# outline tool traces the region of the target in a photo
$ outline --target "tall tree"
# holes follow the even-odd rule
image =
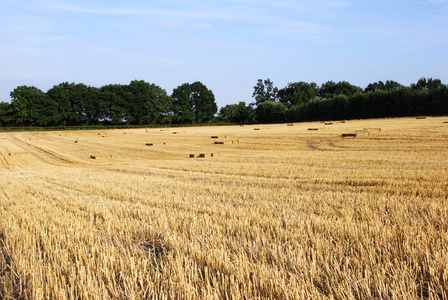
[[[100,92],[101,102],[104,103],[105,108],[104,115],[104,120],[112,124],[121,124],[129,122],[132,118],[128,110],[125,96],[126,90],[122,85],[116,84],[110,84],[100,88]]]
[[[213,92],[206,87],[205,85],[200,82],[194,82],[191,86],[193,105],[193,110],[195,117],[195,122],[201,123],[202,122],[208,121],[212,119],[216,113],[218,109]]]
[[[45,126],[58,125],[64,117],[59,114],[58,104],[39,89],[33,86],[19,86],[10,93],[12,99],[11,102],[12,113],[15,119],[15,123],[18,125],[33,126]]]
[[[326,83],[322,84],[319,90],[319,98],[324,99],[329,99],[337,95],[342,95],[349,96],[353,95],[358,92],[362,92],[362,89],[358,87],[353,85],[346,81],[341,81],[337,83],[336,83],[332,81],[327,81]]]
[[[194,82],[193,84],[185,83],[174,89],[171,97],[173,106],[174,121],[178,123],[199,123],[211,120],[217,111],[217,106],[213,92],[200,82]]]
[[[258,104],[255,110],[256,118],[257,116],[257,122],[262,123],[277,123],[284,122],[285,119],[285,115],[286,107],[281,103],[270,101],[265,101]]]
[[[301,81],[299,82],[289,83],[288,86],[278,91],[278,95],[279,101],[287,106],[301,105],[310,101],[316,98],[319,92],[319,88],[315,82],[308,83]]]
[[[389,91],[402,87],[402,85],[395,81],[391,80],[387,80],[386,83],[379,81],[374,83],[370,83],[364,90],[365,93],[369,92],[373,92],[382,90]]]
[[[4,126],[8,124],[12,121],[11,111],[11,107],[9,103],[5,102],[0,102],[0,126]]]
[[[97,88],[87,86],[83,84],[78,84],[65,82],[55,86],[47,91],[47,95],[58,104],[59,113],[63,116],[63,125],[71,125],[94,124],[98,123],[103,116],[104,105],[100,102],[99,91]]]
[[[273,86],[273,82],[268,78],[263,81],[262,79],[258,79],[257,83],[254,87],[253,86],[254,90],[252,97],[256,99],[255,100],[256,102],[251,104],[259,105],[257,104],[267,101],[271,101],[276,102],[278,98],[277,99],[278,88]]]
[[[428,92],[434,90],[443,85],[440,79],[427,78],[423,77],[419,79],[417,83],[414,83],[410,85],[410,88],[413,90],[419,90],[424,89],[428,91]]]
[[[239,124],[248,123],[255,123],[255,116],[253,108],[250,105],[246,106],[245,102],[242,101],[237,104],[226,105],[220,109],[219,115],[222,120],[233,123],[241,123]]]
[[[189,83],[184,83],[173,90],[171,97],[172,101],[172,109],[174,116],[174,122],[183,124],[188,123],[193,123],[195,118],[194,117],[192,98],[191,93],[192,95],[191,87]]]
[[[170,122],[167,120],[170,107],[170,99],[165,90],[154,84],[151,84],[142,80],[131,81],[129,85],[125,87],[126,91],[125,96],[127,109],[131,115],[132,123],[138,124],[163,123]]]

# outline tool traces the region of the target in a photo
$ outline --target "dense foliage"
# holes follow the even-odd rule
[[[273,85],[272,81],[268,79],[264,80],[259,79],[254,88],[253,97],[256,101],[249,106],[254,112],[256,122],[265,123],[294,122],[324,120],[357,119],[430,115],[448,115],[448,86],[443,84],[439,79],[421,78],[418,82],[407,87],[389,79],[385,83],[381,81],[369,84],[364,90],[345,81],[337,82],[329,81],[319,86],[315,83],[298,82],[290,83],[284,88],[279,89]],[[227,121],[242,123],[247,121],[243,121],[234,114],[235,105],[228,105],[220,109],[220,117]]]
[[[165,90],[154,84],[136,80],[127,85],[111,84],[98,88],[87,86],[83,84],[67,83],[62,83],[53,87],[45,93],[35,87],[19,86],[11,92],[11,103],[0,102],[0,126],[70,126],[104,124],[118,125],[123,124],[137,125],[150,124],[183,123],[202,123],[210,120],[218,110],[213,93],[203,84],[199,82],[191,84],[186,83],[175,89],[172,96],[168,95]]]
[[[270,79],[259,79],[254,87],[253,97],[255,101],[246,106],[245,102],[227,105],[220,109],[217,117],[214,117],[218,110],[213,92],[200,82],[185,83],[175,88],[170,96],[159,86],[142,81],[133,81],[128,85],[111,84],[99,88],[73,83],[62,83],[45,92],[33,86],[19,86],[11,92],[11,103],[0,102],[0,126],[71,126],[105,124],[117,125],[124,124],[136,125],[153,124],[193,124],[211,122],[218,120],[234,123],[269,123],[348,119],[355,119],[428,115],[448,115],[448,86],[442,83],[440,79],[422,78],[409,86],[404,86],[392,80],[380,81],[370,84],[364,89],[343,81],[338,82],[328,81],[320,86],[313,82],[309,83],[303,81],[290,83],[284,88],[276,88]]]

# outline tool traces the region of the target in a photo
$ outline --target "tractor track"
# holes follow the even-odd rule
[[[10,171],[11,171],[11,167],[7,159],[1,151],[0,152],[0,160],[4,168]]]
[[[20,139],[15,136],[12,136],[12,138],[11,142],[20,147],[27,149],[33,155],[40,160],[51,165],[56,165],[54,166],[61,165],[50,161],[52,160],[61,163],[72,165],[76,163],[72,161],[57,154],[52,151],[43,148],[24,141]]]

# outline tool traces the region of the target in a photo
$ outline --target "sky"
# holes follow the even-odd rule
[[[61,82],[78,83],[99,87],[110,84],[128,84],[133,80],[141,80],[161,86],[170,96],[174,88],[184,83],[202,82],[212,91],[219,107],[244,101],[248,103],[252,102],[253,88],[258,79],[270,79],[279,89],[291,82],[314,82],[320,85],[328,81],[346,81],[363,88],[372,82],[393,80],[407,86],[423,77],[440,79],[448,85],[448,0],[316,0],[312,1],[274,0],[156,0],[152,1],[134,0],[0,0],[0,101],[10,102],[10,92],[21,85],[34,86],[45,92]]]

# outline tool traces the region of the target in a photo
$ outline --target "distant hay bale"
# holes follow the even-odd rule
[[[218,139],[220,137],[216,136],[211,136],[212,139]]]
[[[367,132],[372,131],[376,131],[380,132],[383,130],[380,128],[363,128],[363,131]]]
[[[333,125],[333,123],[331,122],[326,122],[325,125]]]
[[[357,130],[354,132],[362,133],[370,135],[373,132],[380,132],[383,130],[380,128],[364,128],[361,130]]]
[[[74,143],[78,143],[78,141],[74,141]]]
[[[342,134],[342,136],[343,138],[348,137],[357,137],[357,133],[345,133],[347,134]]]
[[[215,144],[224,144],[224,142],[220,142],[216,141],[216,142],[213,143]]]
[[[421,117],[416,117],[416,119],[426,119],[426,117],[420,116]]]
[[[24,151],[17,151],[19,152],[9,153],[10,157],[12,155],[19,156],[26,155],[30,154],[30,152]]]
[[[95,160],[102,159],[110,159],[116,157],[113,155],[99,155],[101,156],[95,155],[91,155],[90,158],[93,159],[97,159]]]
[[[189,158],[206,158],[208,154],[202,153],[197,155],[193,154],[191,154],[190,153]],[[215,155],[214,153],[210,153],[210,157],[214,157]]]
[[[294,124],[287,124],[287,126],[294,126]]]
[[[442,123],[447,124],[448,124],[448,121],[445,121]]]
[[[318,131],[318,128],[308,128],[308,131]]]
[[[153,146],[155,144],[151,143],[146,143],[146,146]]]
[[[254,130],[262,130],[259,128],[254,128]]]

